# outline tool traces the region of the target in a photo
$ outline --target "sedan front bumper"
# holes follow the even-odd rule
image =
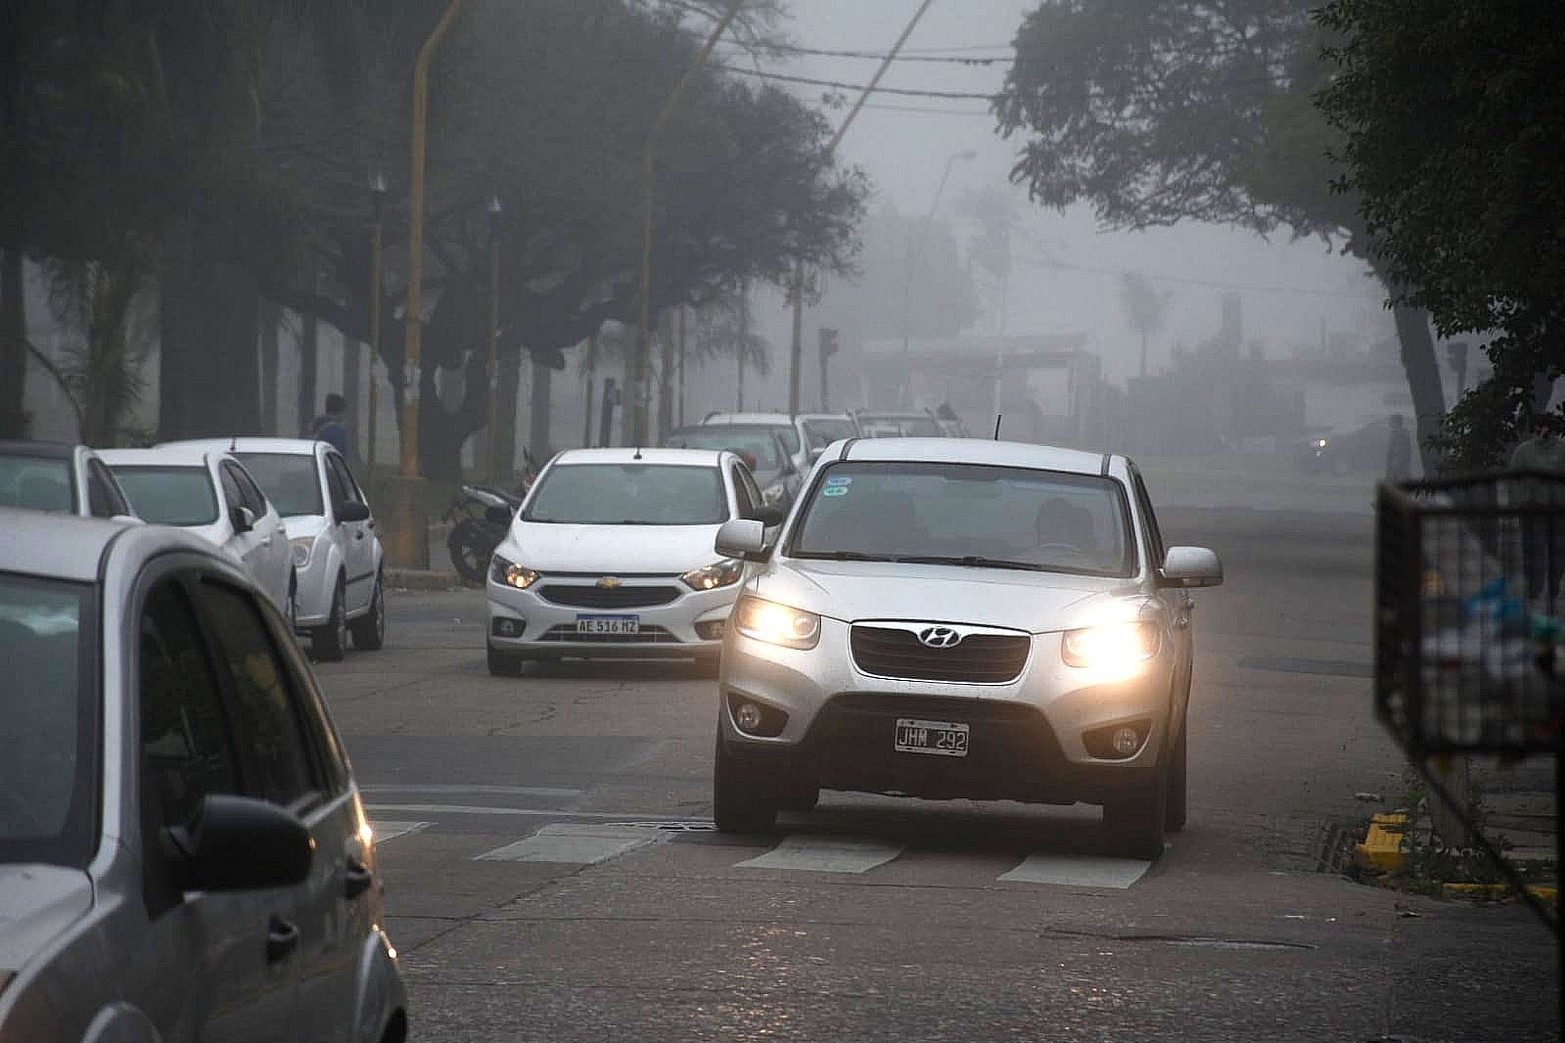
[[[726,622],[739,592],[739,583],[707,591],[692,591],[673,575],[627,579],[615,591],[617,604],[569,604],[561,601],[601,601],[609,599],[585,593],[598,589],[582,580],[544,576],[524,591],[493,580],[487,580],[488,642],[492,648],[536,658],[718,658]],[[578,628],[582,616],[634,616],[638,626],[635,634],[585,633]],[[662,604],[637,604],[655,597],[668,597]]]

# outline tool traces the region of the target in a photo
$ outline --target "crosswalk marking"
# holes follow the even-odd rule
[[[1097,888],[1129,889],[1150,867],[1151,863],[1143,860],[1066,855],[1032,854],[1011,870],[997,878],[1001,881]]]
[[[433,823],[420,821],[400,821],[376,820],[371,823],[375,840],[380,843],[399,837],[419,832],[430,827]]]
[[[862,873],[897,858],[903,852],[903,847],[878,841],[852,838],[790,835],[765,854],[736,864],[736,868],[748,868],[833,873]]]
[[[526,839],[500,847],[478,856],[476,860],[564,863],[590,865],[599,863],[660,840],[660,832],[643,828],[575,823],[551,823],[544,826]]]

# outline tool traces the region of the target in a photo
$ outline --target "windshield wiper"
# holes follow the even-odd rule
[[[1021,570],[1028,571],[1045,571],[1044,566],[1034,563],[972,555],[961,556],[899,556],[888,560],[906,563],[928,564]]]
[[[901,559],[884,556],[873,555],[855,551],[840,550],[838,551],[800,552],[792,556],[805,559],[844,561],[866,561],[893,562]]]

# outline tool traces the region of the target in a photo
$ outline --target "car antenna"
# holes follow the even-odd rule
[[[232,453],[237,451],[237,435],[232,435],[229,452]]]
[[[1003,413],[997,415],[993,439],[997,441],[999,440],[999,436],[1001,424],[1003,417]]]
[[[638,445],[635,450],[633,457],[633,461],[641,461],[643,458],[641,452],[641,447]]]

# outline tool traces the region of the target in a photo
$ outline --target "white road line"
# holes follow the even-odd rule
[[[428,784],[374,784],[360,787],[361,792],[367,794],[393,793],[398,794],[451,794],[466,793],[567,799],[581,797],[584,791],[578,789],[492,785]]]
[[[381,843],[395,838],[420,832],[434,823],[419,821],[405,821],[381,820],[371,822],[376,842]]]
[[[1150,861],[1082,856],[1034,854],[997,879],[1001,881],[1094,888],[1127,889],[1139,880],[1151,866]]]
[[[566,823],[552,823],[542,827],[532,836],[477,856],[475,860],[565,863],[587,865],[597,864],[659,840],[661,836],[657,832],[635,827]]]
[[[790,835],[765,854],[736,864],[735,868],[746,868],[835,873],[862,873],[897,858],[903,852],[903,847],[878,841],[852,838],[799,835]]]

